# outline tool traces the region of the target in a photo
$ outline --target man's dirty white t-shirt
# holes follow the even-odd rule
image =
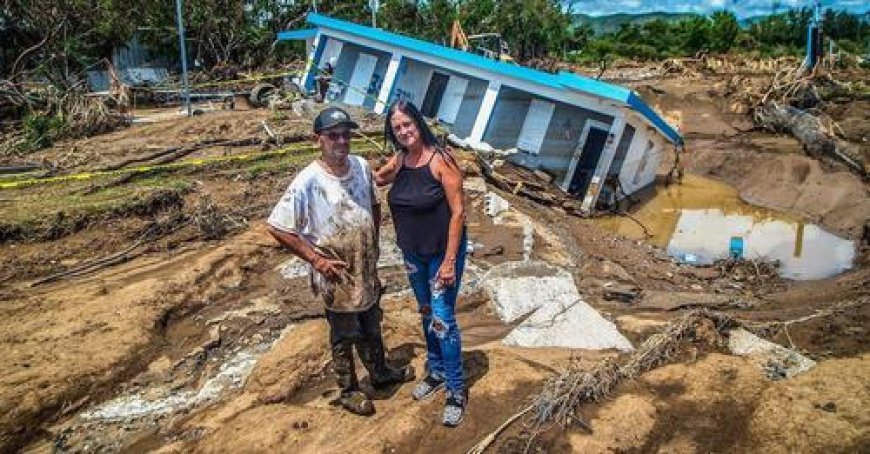
[[[378,246],[375,241],[375,228],[372,213],[372,206],[377,203],[370,169],[367,162],[359,156],[349,155],[350,169],[347,175],[339,178],[327,172],[319,161],[312,162],[296,176],[272,212],[267,222],[276,229],[296,234],[307,240],[328,257],[334,254],[348,264],[348,276],[340,283],[330,282],[314,269],[310,269],[312,287],[315,293],[323,295],[328,310],[339,312],[359,312],[369,308],[377,301],[380,284],[377,277]]]

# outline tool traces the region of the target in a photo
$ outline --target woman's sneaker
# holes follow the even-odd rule
[[[445,382],[428,374],[422,381],[418,382],[412,392],[412,396],[414,400],[423,400],[428,398],[445,386]]]
[[[456,427],[463,421],[467,400],[467,396],[462,392],[457,392],[449,391],[447,394],[446,403],[443,416],[443,425],[450,427]]]

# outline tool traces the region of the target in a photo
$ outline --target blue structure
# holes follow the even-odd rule
[[[816,1],[813,18],[810,23],[807,29],[807,33],[806,54],[804,63],[804,67],[808,70],[813,70],[818,63],[823,53],[821,20],[820,13],[821,6],[819,1]]]
[[[305,77],[306,87],[313,88],[314,75],[330,61],[334,66],[332,99],[351,105],[357,105],[381,113],[391,101],[401,97],[416,103],[425,115],[440,120],[458,138],[473,146],[517,150],[509,158],[522,166],[549,171],[564,190],[583,197],[583,209],[592,209],[605,182],[617,178],[624,193],[629,194],[653,182],[663,147],[682,145],[682,136],[635,93],[627,88],[567,72],[552,74],[487,58],[482,56],[374,28],[311,13],[306,19],[315,29],[280,32],[277,39],[306,39],[311,51]]]

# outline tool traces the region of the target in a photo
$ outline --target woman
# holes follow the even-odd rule
[[[387,164],[376,172],[375,179],[380,186],[392,183],[388,198],[399,246],[403,253],[410,283],[417,300],[427,346],[426,377],[417,384],[412,394],[416,401],[432,396],[444,386],[447,391],[443,422],[446,426],[455,427],[460,423],[464,415],[467,399],[462,367],[460,331],[455,318],[455,307],[465,259],[466,247],[462,182],[462,174],[450,151],[439,144],[417,108],[410,102],[399,100],[388,108],[385,125],[385,134],[399,152],[393,156]]]

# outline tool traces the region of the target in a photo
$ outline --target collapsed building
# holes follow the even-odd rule
[[[308,91],[314,90],[316,76],[327,68],[332,74],[328,100],[363,107],[381,114],[393,100],[404,98],[416,104],[427,117],[438,119],[454,135],[473,148],[490,148],[513,151],[506,159],[524,167],[549,173],[561,189],[581,198],[583,211],[592,210],[606,183],[623,195],[631,194],[654,182],[659,160],[667,146],[681,146],[684,140],[677,131],[630,89],[568,72],[549,73],[503,62],[472,53],[345,21],[311,12],[306,19],[313,28],[281,32],[278,40],[305,40],[310,50],[309,61],[301,80]]]

